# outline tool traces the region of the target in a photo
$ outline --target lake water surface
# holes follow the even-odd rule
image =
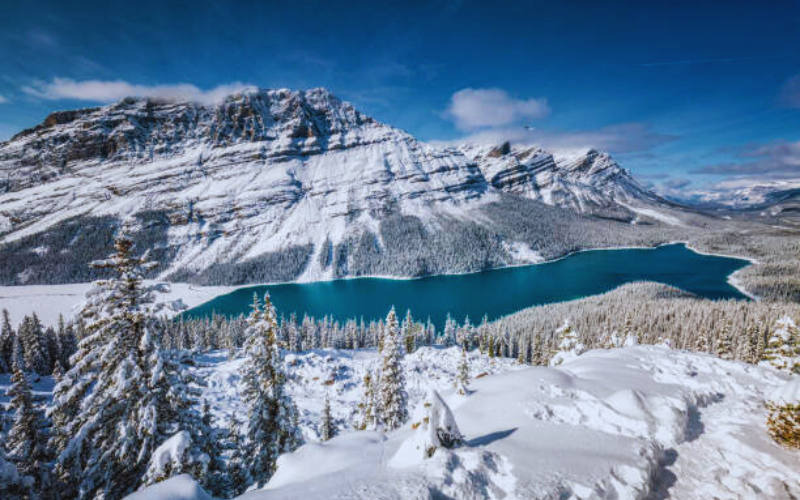
[[[294,311],[300,320],[305,313],[318,318],[329,315],[338,320],[363,317],[367,321],[384,317],[393,304],[401,317],[409,308],[415,318],[423,320],[429,317],[441,329],[448,312],[461,322],[467,314],[473,323],[480,321],[484,314],[494,319],[534,305],[571,300],[603,293],[629,282],[646,280],[668,284],[710,299],[747,298],[727,282],[728,275],[749,264],[747,260],[699,254],[680,244],[670,244],[651,249],[596,250],[577,253],[560,260],[542,264],[484,271],[473,274],[434,276],[410,280],[374,278],[345,279],[325,282],[244,287],[200,305],[184,313],[185,317],[207,317],[214,313],[235,316],[249,313],[254,291],[261,296],[268,291],[279,314],[288,315]]]

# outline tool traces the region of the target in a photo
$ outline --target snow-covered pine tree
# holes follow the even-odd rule
[[[27,478],[21,475],[14,463],[10,461],[5,449],[8,442],[6,430],[12,420],[11,416],[7,410],[5,405],[0,404],[0,498],[10,500],[27,500],[31,485]]]
[[[309,350],[314,348],[315,344],[316,330],[316,326],[312,318],[305,314],[301,326],[301,350]]]
[[[375,429],[378,424],[377,419],[380,413],[377,407],[376,381],[373,376],[372,372],[368,370],[364,377],[363,382],[364,391],[362,400],[358,405],[357,429],[362,430]]]
[[[506,337],[504,333],[502,333],[502,324],[499,324],[497,331],[498,331],[497,340],[495,343],[495,357],[507,357],[507,346]]]
[[[701,327],[696,331],[696,335],[694,339],[694,350],[697,352],[709,353],[711,349],[711,344],[707,328]]]
[[[159,332],[155,324],[145,329],[138,349],[144,361],[146,380],[145,393],[141,395],[139,426],[148,434],[142,449],[150,449],[159,445],[168,438],[175,435],[176,431],[187,431],[192,437],[187,453],[194,458],[203,454],[195,440],[201,417],[189,398],[193,391],[188,386],[177,364],[160,349]],[[185,471],[192,473],[199,481],[207,471],[199,463]]]
[[[296,426],[297,410],[285,389],[286,377],[284,372],[282,356],[277,343],[277,330],[276,315],[268,294],[265,294],[263,310],[258,300],[258,296],[254,296],[253,310],[248,318],[247,338],[244,347],[247,358],[244,365],[242,376],[244,387],[244,397],[248,406],[248,415],[246,468],[252,481],[259,487],[263,486],[275,472],[277,458],[281,453],[291,451],[299,445],[301,441],[299,430]]]
[[[181,326],[179,344],[180,348],[189,351],[194,350],[194,337],[189,326],[184,323]]]
[[[63,379],[64,374],[65,370],[64,370],[60,360],[57,360],[55,363],[52,374],[53,381],[57,384]]]
[[[578,336],[567,318],[564,323],[555,333],[558,340],[558,350],[550,361],[550,366],[558,366],[568,359],[575,357],[581,354],[584,349],[584,345],[579,342]],[[633,336],[628,339],[637,337]]]
[[[444,330],[442,335],[437,339],[437,343],[446,347],[449,347],[455,344],[456,339],[457,329],[456,321],[448,313],[446,318]]]
[[[776,369],[792,372],[800,369],[800,346],[798,338],[798,330],[793,320],[788,315],[782,317],[776,321],[775,328],[764,349],[763,360]]]
[[[163,481],[173,476],[184,474],[188,474],[203,482],[209,478],[208,469],[209,457],[199,449],[198,443],[194,440],[197,436],[186,430],[181,430],[165,440],[151,454],[148,468],[143,479],[143,484],[147,486]]]
[[[320,430],[320,438],[322,442],[327,441],[334,437],[337,433],[336,425],[332,415],[330,401],[329,397],[326,395],[323,409],[322,420]]]
[[[425,326],[426,345],[434,345],[436,338],[436,329],[429,316]]]
[[[624,325],[622,331],[622,335],[624,339],[628,339],[637,336],[637,331],[634,325],[633,321],[633,317],[631,313],[628,313],[626,316]]]
[[[48,364],[47,369],[49,374],[51,374],[56,362],[60,360],[61,355],[56,330],[52,327],[47,327],[44,332],[43,337],[43,341],[46,353],[46,357]]]
[[[469,346],[472,342],[472,337],[474,330],[471,324],[469,316],[467,315],[461,327],[456,330],[456,334],[455,343],[458,345],[465,345]]]
[[[486,338],[492,334],[491,329],[488,318],[488,315],[484,315],[479,326],[478,327],[476,333],[476,338],[471,339],[473,344],[467,347],[470,349],[475,346],[476,343],[479,346],[485,341],[481,340]]]
[[[59,360],[62,368],[67,369],[70,367],[70,358],[77,350],[77,341],[74,327],[72,323],[66,324],[64,320],[63,315],[59,315],[59,320],[57,334],[56,338],[57,340],[59,355]]]
[[[523,338],[517,338],[517,364],[525,364],[526,360],[528,348],[528,337]]]
[[[543,341],[541,335],[534,335],[534,342],[532,348],[531,360],[531,364],[535,366],[541,366],[547,364],[548,361],[544,353],[544,346]]]
[[[465,395],[469,394],[469,389],[468,389],[470,377],[469,358],[466,346],[462,346],[461,353],[461,359],[459,367],[457,382],[457,388],[460,394]]]
[[[29,494],[29,486],[14,464],[8,458],[2,446],[0,446],[0,497],[4,500],[30,500]],[[5,436],[0,433],[0,437],[5,443]]]
[[[20,371],[24,371],[25,365],[24,355],[24,351],[21,340],[18,336],[15,336],[13,341],[14,341],[12,352],[12,358],[11,362],[12,374],[14,367],[19,367]]]
[[[19,474],[29,479],[30,483],[29,496],[34,499],[39,497],[41,493],[50,488],[50,475],[51,465],[49,461],[44,421],[41,410],[37,408],[33,400],[32,390],[26,375],[22,371],[21,366],[17,363],[13,366],[12,384],[8,391],[10,406],[14,411],[13,423],[6,438],[6,449]]]
[[[415,330],[413,318],[410,309],[409,309],[404,320],[403,320],[401,328],[401,337],[404,343],[404,348],[406,353],[413,353],[415,349]]]
[[[753,363],[756,364],[763,359],[766,346],[766,336],[763,330],[763,326],[760,321],[754,328],[754,333],[756,336],[756,344]]]
[[[725,321],[718,333],[716,341],[716,355],[722,359],[728,360],[733,359],[733,345],[732,327],[729,321]]]
[[[381,358],[382,362],[378,394],[380,421],[389,430],[398,429],[408,418],[407,395],[405,389],[405,378],[402,365],[402,351],[398,346],[397,335],[397,322],[394,308],[392,308],[387,316],[384,332],[383,347],[381,351]]]
[[[231,493],[231,479],[222,457],[219,432],[215,427],[208,400],[203,399],[200,414],[200,419],[194,434],[194,439],[198,449],[208,457],[202,477],[195,476],[199,481],[205,490],[218,497],[228,497]]]
[[[13,368],[13,362],[12,358],[14,346],[14,340],[16,335],[11,325],[8,309],[2,309],[2,326],[0,326],[0,373],[10,373]]]
[[[231,421],[230,426],[230,440],[229,447],[232,451],[227,464],[227,473],[229,481],[228,496],[233,497],[243,493],[251,481],[249,473],[246,467],[245,458],[247,452],[242,431],[243,423],[234,416]]]
[[[74,364],[56,387],[50,412],[53,422],[53,434],[50,442],[57,455],[56,473],[60,481],[59,489],[65,498],[101,498],[111,500],[122,498],[142,485],[152,452],[175,431],[175,423],[186,419],[180,414],[188,407],[185,388],[181,386],[174,365],[162,356],[158,348],[158,325],[150,309],[153,298],[153,288],[143,286],[143,274],[155,265],[147,261],[147,254],[137,257],[132,256],[133,242],[122,234],[115,240],[115,253],[105,260],[94,262],[93,267],[114,271],[113,278],[96,281],[88,292],[82,314],[87,321],[85,333],[72,360]]]
[[[17,334],[22,344],[23,348],[26,370],[32,371],[39,375],[48,375],[50,372],[48,354],[44,339],[44,334],[41,323],[35,313],[31,316],[26,316]]]

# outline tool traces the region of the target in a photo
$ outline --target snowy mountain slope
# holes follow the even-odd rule
[[[465,145],[459,148],[467,157],[477,162],[488,182],[495,188],[520,195],[552,205],[567,207],[581,213],[627,221],[635,220],[638,215],[675,225],[682,224],[681,219],[669,213],[680,210],[678,206],[661,198],[643,187],[608,154],[594,150],[558,156],[538,147],[513,147],[507,142],[499,146]]]
[[[230,96],[218,105],[130,98],[104,107],[53,113],[39,126],[21,132],[0,146],[0,253],[11,265],[0,273],[0,283],[16,284],[89,281],[86,263],[103,256],[122,221],[128,223],[140,245],[152,248],[162,278],[208,284],[303,281],[369,274],[404,276],[469,271],[530,261],[532,255],[562,254],[593,242],[563,235],[582,225],[581,234],[588,235],[598,218],[575,218],[572,211],[627,221],[640,218],[669,226],[681,221],[670,214],[662,217],[657,197],[641,189],[608,155],[592,151],[580,158],[558,159],[539,149],[500,154],[433,147],[359,112],[324,89],[298,90],[254,90]],[[595,233],[631,231],[599,224]],[[522,195],[534,203],[506,200],[508,194]]]
[[[0,230],[6,231],[5,243],[47,230],[72,216],[125,218],[141,212],[153,212],[168,220],[168,244],[176,249],[170,269],[202,270],[219,261],[243,261],[272,252],[313,244],[318,254],[330,243],[339,243],[352,231],[375,227],[383,214],[399,210],[425,216],[438,204],[460,206],[480,197],[487,189],[480,171],[462,156],[445,153],[363,115],[322,88],[307,91],[267,90],[231,96],[219,106],[128,99],[106,107],[52,114],[41,126],[22,132],[0,147],[0,178],[4,179],[6,193],[0,196]]]
[[[264,490],[244,494],[246,499],[419,499],[438,498],[472,499],[493,498],[544,499],[557,498],[600,499],[679,498],[683,500],[718,498],[782,499],[800,495],[796,472],[800,466],[798,455],[773,443],[766,434],[763,400],[789,377],[773,370],[657,346],[641,346],[618,349],[590,351],[555,368],[513,366],[509,360],[490,360],[472,353],[472,394],[463,397],[448,389],[457,371],[459,349],[440,350],[424,348],[405,359],[412,405],[419,402],[429,384],[441,390],[467,443],[451,451],[439,450],[432,458],[399,468],[392,459],[402,443],[414,433],[408,426],[390,434],[345,430],[326,444],[315,442],[314,423],[318,423],[324,393],[332,397],[334,415],[341,426],[352,416],[360,389],[359,379],[350,374],[364,369],[375,356],[370,350],[351,354],[335,351],[316,351],[286,361],[297,374],[289,386],[304,416],[302,425],[310,442],[295,452],[280,457],[278,471]],[[205,393],[223,414],[237,413],[236,405],[219,395],[236,393],[235,362],[210,362],[205,368],[210,383]],[[145,490],[149,498],[160,499],[154,490]],[[484,370],[495,374],[478,377]],[[442,362],[431,363],[431,354]]]

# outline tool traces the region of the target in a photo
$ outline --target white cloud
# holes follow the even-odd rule
[[[591,130],[575,131],[563,131],[539,129],[528,127],[501,127],[481,131],[453,141],[439,142],[442,146],[463,143],[488,144],[499,144],[505,141],[524,146],[537,145],[559,154],[595,149],[617,153],[633,153],[647,151],[675,139],[677,137],[653,131],[647,124],[634,122],[614,125]]]
[[[54,100],[69,99],[100,102],[113,102],[128,97],[154,97],[167,99],[188,100],[206,104],[212,104],[220,102],[228,95],[234,93],[253,90],[254,86],[236,82],[218,86],[208,90],[203,90],[194,85],[183,83],[168,85],[138,85],[119,80],[110,81],[94,80],[77,81],[69,78],[55,78],[50,82],[37,82],[31,85],[21,87],[22,91],[27,94],[41,99]]]
[[[707,165],[691,170],[690,173],[697,174],[703,174],[720,175],[730,177],[747,177],[758,176],[764,179],[792,178],[796,179],[800,178],[800,140],[796,141],[775,141],[770,143],[748,147],[743,150],[734,161],[719,164]]]
[[[509,125],[523,119],[532,119],[541,118],[549,114],[550,110],[546,99],[516,99],[512,97],[504,90],[495,88],[481,89],[466,88],[458,91],[452,95],[450,103],[445,115],[454,121],[457,127],[463,130],[472,130],[487,127],[500,127]]]
[[[0,94],[0,104],[6,103],[10,100],[4,96]]]

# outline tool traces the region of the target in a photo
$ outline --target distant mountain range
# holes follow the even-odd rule
[[[765,223],[787,227],[800,227],[800,179],[796,180],[743,180],[731,181],[715,188],[702,190],[692,190],[672,196],[676,202],[702,210],[707,213],[728,218],[755,220]]]
[[[1,283],[67,282],[88,279],[85,263],[107,251],[113,234],[124,221],[160,263],[160,277],[202,283],[233,283],[313,280],[368,274],[404,276],[463,271],[541,260],[587,245],[604,246],[641,237],[631,228],[635,224],[657,227],[696,223],[697,214],[642,187],[607,154],[593,150],[561,159],[540,148],[517,148],[507,144],[437,148],[363,114],[322,88],[299,92],[281,89],[234,94],[217,105],[129,98],[108,106],[52,113],[41,125],[22,131],[0,146],[0,257],[10,264],[0,274]]]
[[[800,179],[794,180],[745,180],[730,182],[712,189],[705,189],[691,190],[674,197],[677,201],[686,204],[708,208],[757,209],[766,207],[793,199],[800,199]]]

